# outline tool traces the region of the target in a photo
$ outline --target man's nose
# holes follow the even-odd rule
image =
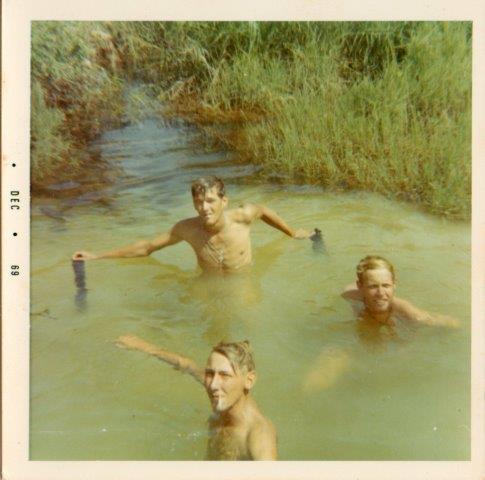
[[[210,385],[211,390],[216,390],[220,385],[220,379],[219,375],[214,375],[211,380]]]

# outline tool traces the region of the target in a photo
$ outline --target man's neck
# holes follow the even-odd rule
[[[218,220],[215,224],[210,226],[204,225],[203,227],[206,232],[210,234],[214,235],[221,232],[224,228],[226,226],[226,222],[225,213],[223,212]]]
[[[391,320],[391,315],[392,311],[390,309],[384,312],[372,312],[370,311],[366,308],[364,311],[364,315],[369,318],[370,318],[375,321],[384,325],[388,325],[392,323]]]

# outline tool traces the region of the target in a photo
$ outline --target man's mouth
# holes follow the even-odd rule
[[[377,300],[376,302],[375,300],[375,305],[379,307],[387,307],[388,303],[390,303],[386,300]]]
[[[220,395],[211,395],[211,402],[213,406],[213,408],[221,408],[221,406],[223,402],[223,397]]]

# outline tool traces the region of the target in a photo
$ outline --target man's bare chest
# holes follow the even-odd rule
[[[205,263],[209,263],[213,265],[223,265],[232,266],[246,261],[251,252],[249,229],[246,225],[235,225],[216,234],[211,234],[204,231],[190,237],[189,241],[199,258]]]
[[[247,433],[243,428],[229,427],[217,427],[210,430],[209,434],[208,449],[208,458],[214,460],[249,460],[250,456],[247,447]]]

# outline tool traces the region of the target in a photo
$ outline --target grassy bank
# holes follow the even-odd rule
[[[470,214],[471,162],[471,24],[456,22],[345,22],[263,22],[122,22],[83,24],[78,22],[55,27],[74,29],[80,44],[73,64],[63,45],[62,55],[55,49],[56,59],[66,55],[58,77],[60,82],[68,74],[78,75],[87,58],[93,75],[83,86],[85,99],[67,110],[44,93],[53,85],[38,73],[42,68],[33,69],[33,128],[37,109],[48,119],[39,126],[50,125],[47,145],[59,159],[65,157],[66,145],[53,139],[68,138],[72,146],[77,140],[72,121],[82,125],[85,101],[91,102],[94,112],[85,118],[119,118],[119,89],[122,81],[145,82],[169,109],[165,113],[183,117],[201,126],[213,144],[234,150],[239,160],[261,165],[266,176],[284,181],[317,184],[332,189],[358,189],[375,191],[417,203],[432,212],[455,218],[468,218]],[[43,173],[57,163],[38,155],[34,164],[34,153],[40,151],[38,137],[33,139],[33,164]],[[84,128],[84,142],[100,130]],[[98,83],[89,84],[95,76]]]
[[[91,161],[85,151],[86,144],[105,129],[119,124],[123,113],[122,91],[123,85],[121,61],[106,30],[100,24],[92,22],[32,22],[31,87],[31,181],[34,192],[53,182],[67,180],[85,175]]]

